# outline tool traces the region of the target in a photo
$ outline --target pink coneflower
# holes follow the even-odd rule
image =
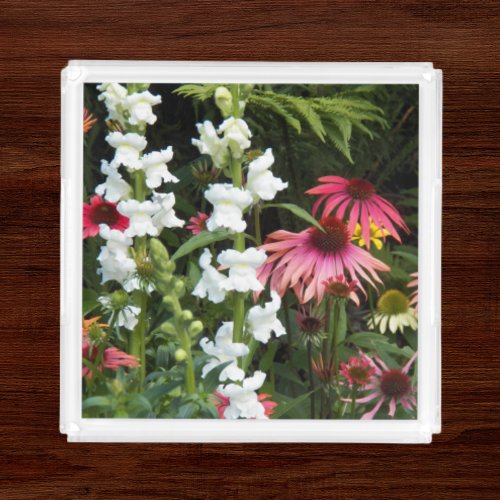
[[[307,304],[309,305],[299,307],[296,317],[297,324],[302,332],[313,335],[321,331],[324,327],[324,323],[325,315],[319,312],[318,307],[313,307],[312,304]]]
[[[394,225],[401,227],[407,233],[409,229],[394,206],[389,202],[375,193],[375,188],[371,183],[363,179],[355,178],[350,180],[337,176],[326,176],[318,179],[324,185],[316,186],[305,193],[320,196],[313,206],[313,215],[317,211],[321,203],[326,200],[323,210],[323,217],[330,215],[334,210],[336,216],[342,220],[348,212],[349,224],[349,231],[352,235],[359,220],[361,227],[363,240],[369,249],[370,245],[370,219],[380,228],[388,231],[397,241],[402,242]]]
[[[365,386],[372,381],[375,370],[371,365],[369,361],[363,358],[355,357],[350,357],[348,363],[341,362],[340,367],[340,375],[347,379],[348,385],[351,386],[355,384],[359,386]]]
[[[86,108],[84,108],[83,117],[83,130],[84,134],[88,133],[96,122],[97,122],[97,119],[93,117],[92,113]]]
[[[360,303],[359,298],[356,293],[357,285],[357,281],[355,280],[349,282],[347,278],[343,275],[339,275],[335,278],[331,277],[321,283],[325,286],[326,293],[331,296],[338,299],[350,299],[359,307]]]
[[[258,270],[258,278],[264,285],[271,276],[270,284],[271,290],[276,290],[281,297],[291,286],[301,303],[306,303],[314,297],[320,303],[324,295],[326,287],[324,283],[331,276],[345,275],[348,271],[351,279],[359,282],[358,275],[375,287],[373,280],[382,283],[376,271],[390,271],[389,267],[365,250],[351,243],[351,236],[346,224],[336,217],[330,216],[321,219],[320,223],[323,228],[324,232],[315,226],[298,233],[281,230],[276,231],[267,236],[265,243],[260,247],[269,255],[266,261]],[[364,291],[361,282],[358,286]]]
[[[198,212],[198,216],[194,216],[189,219],[189,222],[192,224],[186,226],[186,229],[190,230],[194,236],[206,230],[206,221],[210,216],[202,212]]]
[[[372,360],[365,353],[360,353],[361,357],[370,364],[374,370],[373,381],[365,386],[364,389],[373,391],[369,395],[356,399],[356,402],[362,404],[375,400],[377,401],[373,409],[363,415],[360,419],[373,419],[376,414],[385,401],[389,401],[389,416],[394,417],[396,410],[397,403],[400,403],[406,410],[410,411],[416,408],[417,403],[414,396],[415,390],[412,381],[408,373],[417,356],[416,352],[402,369],[389,369],[381,359],[376,355]]]
[[[111,229],[116,229],[122,232],[129,227],[129,219],[117,211],[117,204],[105,201],[99,195],[95,195],[90,198],[90,204],[83,204],[83,239],[90,237],[95,237],[99,232],[99,224],[107,224]]]
[[[128,354],[114,347],[109,347],[103,350],[101,362],[98,364],[97,369],[102,372],[105,367],[115,371],[121,366],[128,367],[139,367],[139,361],[136,357]],[[90,361],[94,363],[98,355],[98,350],[97,346],[93,345],[90,339],[89,332],[94,324],[99,328],[108,325],[95,323],[100,318],[96,317],[89,320],[83,320],[82,337],[82,358]],[[90,381],[93,376],[93,371],[86,366],[82,366],[82,377],[86,377]]]
[[[416,311],[418,310],[418,272],[414,272],[409,275],[414,278],[413,280],[409,282],[406,286],[409,288],[414,288],[416,289],[412,291],[409,296],[410,302],[410,306],[414,306]]]
[[[220,419],[225,419],[224,413],[226,409],[230,404],[230,398],[224,396],[217,391],[213,391],[216,398],[212,398],[211,400],[215,405]],[[273,396],[266,394],[261,394],[257,396],[257,398],[264,408],[266,416],[270,417],[273,413],[275,407],[279,404],[271,400],[267,401],[265,400]]]
[[[335,363],[332,355],[330,355],[324,362],[322,353],[319,353],[317,358],[311,360],[311,365],[313,370],[315,374],[322,383],[328,385],[333,383],[335,376]]]

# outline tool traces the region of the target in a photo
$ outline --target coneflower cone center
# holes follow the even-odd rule
[[[411,388],[411,378],[398,369],[393,369],[383,373],[380,382],[380,388],[383,395],[389,398],[402,398],[410,392]]]
[[[372,196],[375,191],[374,186],[369,182],[363,179],[355,178],[348,182],[347,189],[348,193],[355,199],[362,200],[367,200]]]
[[[370,375],[370,370],[367,368],[360,366],[354,366],[350,368],[349,369],[349,373],[353,381],[357,384],[362,385],[369,381]]]
[[[300,322],[300,326],[302,330],[306,333],[318,333],[321,328],[321,322],[318,318],[312,317],[305,317],[307,318],[303,318]]]
[[[377,305],[378,311],[383,314],[390,315],[395,315],[407,312],[409,306],[409,302],[406,296],[398,290],[392,289],[385,291],[379,299]]]
[[[119,216],[115,206],[109,203],[103,203],[99,205],[94,207],[93,208],[90,214],[90,217],[93,223],[97,225],[102,224],[107,224],[108,226],[112,226],[118,222]]]
[[[311,234],[313,243],[317,248],[326,253],[333,253],[341,251],[346,246],[350,240],[350,237],[347,226],[343,221],[333,216],[323,217],[319,222],[324,229],[324,232],[317,228],[313,228]]]
[[[335,297],[344,298],[348,298],[351,292],[351,290],[348,284],[336,281],[333,281],[328,283],[326,291],[331,295]]]

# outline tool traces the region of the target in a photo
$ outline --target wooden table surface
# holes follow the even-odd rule
[[[278,498],[498,498],[499,474],[499,276],[499,90],[500,86],[499,47],[500,3],[492,1],[256,1],[248,2],[186,1],[68,1],[0,0],[0,142],[1,234],[0,257],[2,292],[0,299],[0,498],[64,497],[129,498],[137,497],[202,498]],[[363,61],[431,61],[444,72],[443,367],[443,431],[432,444],[415,446],[323,444],[319,445],[275,444],[260,445],[162,444],[68,444],[58,430],[59,382],[59,74],[68,59]]]

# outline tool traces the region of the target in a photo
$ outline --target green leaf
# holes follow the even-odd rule
[[[172,260],[175,260],[189,254],[198,248],[205,247],[209,245],[214,242],[220,241],[228,238],[232,235],[226,230],[218,230],[213,232],[203,231],[198,234],[193,236],[179,247],[172,257]]]
[[[319,229],[324,232],[323,228],[316,219],[305,210],[298,206],[294,204],[290,203],[273,203],[269,204],[264,204],[262,208],[272,208],[270,207],[278,208],[282,208],[288,210],[298,217],[313,225]]]
[[[410,253],[404,252],[399,250],[397,251],[392,251],[392,254],[396,255],[403,258],[403,259],[416,266],[418,266],[418,256]]]
[[[410,358],[415,352],[409,347],[400,348],[396,345],[392,344],[384,335],[372,332],[358,332],[346,338],[344,342],[354,344],[361,347],[375,351],[383,351],[404,356]]]
[[[111,402],[107,397],[101,396],[95,396],[85,399],[82,403],[82,410],[85,410],[90,408],[97,407],[106,408],[111,406]]]
[[[221,383],[219,379],[220,374],[226,367],[232,363],[232,360],[222,364],[211,370],[206,376],[203,380],[203,387],[207,393],[212,393],[218,386]]]
[[[176,388],[182,384],[182,380],[176,380],[169,383],[157,385],[146,390],[143,394],[146,399],[154,405],[160,397],[164,395],[169,393]]]
[[[339,344],[344,341],[346,336],[347,330],[347,321],[346,310],[345,305],[338,305],[339,318],[337,328],[338,328],[337,333],[336,343]]]
[[[276,352],[279,346],[279,342],[273,342],[268,345],[267,350],[260,360],[259,369],[264,372],[267,372],[271,368],[274,358]]]
[[[276,100],[271,97],[266,96],[252,95],[249,99],[250,103],[267,109],[284,118],[288,125],[289,125],[297,131],[297,133],[301,133],[301,125],[300,121],[293,117],[293,115]]]
[[[83,315],[88,314],[100,305],[97,300],[98,296],[97,292],[93,290],[88,288],[84,288],[82,292],[82,311]]]
[[[191,418],[194,412],[198,409],[198,405],[192,402],[188,402],[180,407],[178,413],[177,418]]]
[[[318,390],[317,388],[316,390],[305,393],[287,402],[283,402],[279,403],[277,407],[275,408],[271,417],[273,419],[277,419],[282,417],[291,410],[295,407],[299,405],[307,399],[310,395]]]

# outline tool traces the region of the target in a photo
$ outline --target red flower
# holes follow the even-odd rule
[[[375,369],[367,359],[355,357],[350,357],[347,364],[343,362],[341,364],[340,375],[347,379],[349,386],[356,384],[360,386],[364,386],[372,381]]]
[[[129,226],[129,219],[118,212],[117,208],[117,204],[105,201],[99,195],[95,195],[90,198],[90,204],[83,204],[83,239],[97,236],[99,232],[99,224],[106,224],[112,229],[116,229],[123,232]]]
[[[206,214],[198,211],[198,217],[194,216],[189,219],[190,225],[187,225],[185,228],[191,230],[192,234],[195,235],[200,233],[206,230],[206,221],[210,216]]]

